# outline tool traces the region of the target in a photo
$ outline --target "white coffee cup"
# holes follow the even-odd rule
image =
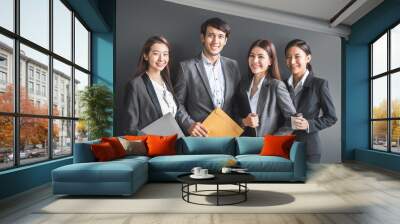
[[[208,174],[208,169],[201,169],[200,172],[200,176],[207,176]]]
[[[231,168],[227,167],[222,167],[222,168],[221,172],[224,173],[229,173],[233,170]]]
[[[295,115],[291,116],[291,126],[293,130],[297,130],[298,129],[296,123],[296,119],[300,118],[298,117],[303,117],[302,113],[296,113]]]
[[[200,172],[202,169],[202,167],[196,167],[192,168],[191,172],[195,175],[199,176],[200,174],[201,176]]]

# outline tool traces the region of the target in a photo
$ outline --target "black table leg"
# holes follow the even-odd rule
[[[247,181],[245,184],[245,200],[243,201],[247,201],[247,191],[248,193],[247,185]]]
[[[219,184],[217,184],[217,206],[219,206]]]

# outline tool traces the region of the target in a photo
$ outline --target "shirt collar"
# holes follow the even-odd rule
[[[257,89],[257,91],[260,91],[262,85],[266,76],[264,76],[260,81],[258,84]],[[254,78],[253,76],[250,86],[249,90],[250,92],[252,85],[253,87]]]
[[[214,64],[211,62],[209,60],[204,54],[203,50],[201,54],[201,55],[203,63],[206,65],[210,66],[214,66],[219,64],[220,62],[220,55],[218,55],[218,59],[217,60]]]
[[[309,74],[309,70],[307,68],[305,72],[305,73],[302,78],[298,83],[297,85],[299,85],[303,86],[305,81],[307,78]],[[288,80],[289,87],[290,85],[292,88],[296,88],[298,86],[294,87],[293,84],[293,75],[292,73]]]

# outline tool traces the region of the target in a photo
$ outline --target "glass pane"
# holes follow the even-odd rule
[[[75,63],[86,69],[89,69],[89,33],[86,29],[76,17],[75,20]]]
[[[53,0],[53,18],[54,16],[53,25],[53,51],[71,61],[72,42],[71,44],[72,32],[72,23],[71,25],[72,12],[59,0]]]
[[[30,114],[34,114],[47,115],[48,113],[49,98],[48,87],[48,63],[49,59],[48,56],[37,51],[22,44],[21,45],[20,73],[20,80],[21,84],[20,93],[20,107],[21,113]]]
[[[387,151],[387,121],[373,121],[372,124],[372,131],[373,149],[375,149],[385,151]]]
[[[67,117],[72,117],[72,83],[71,66],[65,64],[55,59],[53,61],[53,115]]]
[[[395,121],[391,121],[391,151],[393,152],[400,153],[400,120],[393,120]]]
[[[14,31],[13,24],[14,11],[13,0],[1,0],[0,3],[0,26],[7,29],[11,31]]]
[[[387,77],[385,76],[373,80],[373,87],[372,94],[373,100],[372,98],[373,104],[373,113],[372,118],[387,118]]]
[[[49,159],[48,146],[48,119],[23,117],[20,120],[20,164],[25,164],[37,162],[43,160]]]
[[[13,40],[2,35],[0,35],[0,111],[5,112],[14,112],[14,88],[13,57]]]
[[[387,34],[385,34],[374,43],[372,47],[373,47],[372,65],[373,67],[373,76],[387,71]]]
[[[400,83],[400,72],[396,73],[391,75],[391,116],[394,117],[400,118],[400,93],[399,89]]]
[[[81,112],[80,101],[80,92],[84,90],[86,86],[89,86],[89,75],[80,71],[80,70],[75,69],[75,117],[80,117]]]
[[[49,0],[34,0],[36,1],[28,0],[20,0],[20,32],[22,36],[31,41],[43,47],[48,49],[49,43]]]
[[[83,120],[77,120],[79,121],[75,121],[75,143],[88,141],[88,129],[85,121]]]
[[[59,157],[72,154],[72,121],[70,120],[53,120],[53,157]]]
[[[391,30],[391,69],[394,69],[400,67],[400,24]]]
[[[0,166],[0,170],[3,169],[7,168],[12,167],[14,163],[13,148],[13,118],[9,116],[0,116]]]

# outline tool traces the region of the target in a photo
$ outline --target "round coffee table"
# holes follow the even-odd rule
[[[202,205],[217,205],[217,206],[238,204],[247,200],[247,193],[249,190],[246,184],[255,180],[254,176],[248,173],[231,173],[225,174],[219,173],[213,174],[215,177],[211,179],[194,179],[190,177],[191,173],[188,174],[183,174],[178,176],[176,179],[182,183],[182,199],[187,202],[190,203]],[[190,196],[216,197],[216,204],[206,204],[194,202],[190,200]],[[231,197],[233,196],[240,196],[239,200],[229,203],[225,203],[221,202],[221,197]],[[198,190],[196,186],[199,185],[215,185],[217,189],[209,190]],[[228,190],[220,189],[220,185],[234,185],[238,186],[237,190]],[[190,186],[195,185],[195,190],[190,192]],[[205,194],[210,192],[215,192],[215,194]]]

